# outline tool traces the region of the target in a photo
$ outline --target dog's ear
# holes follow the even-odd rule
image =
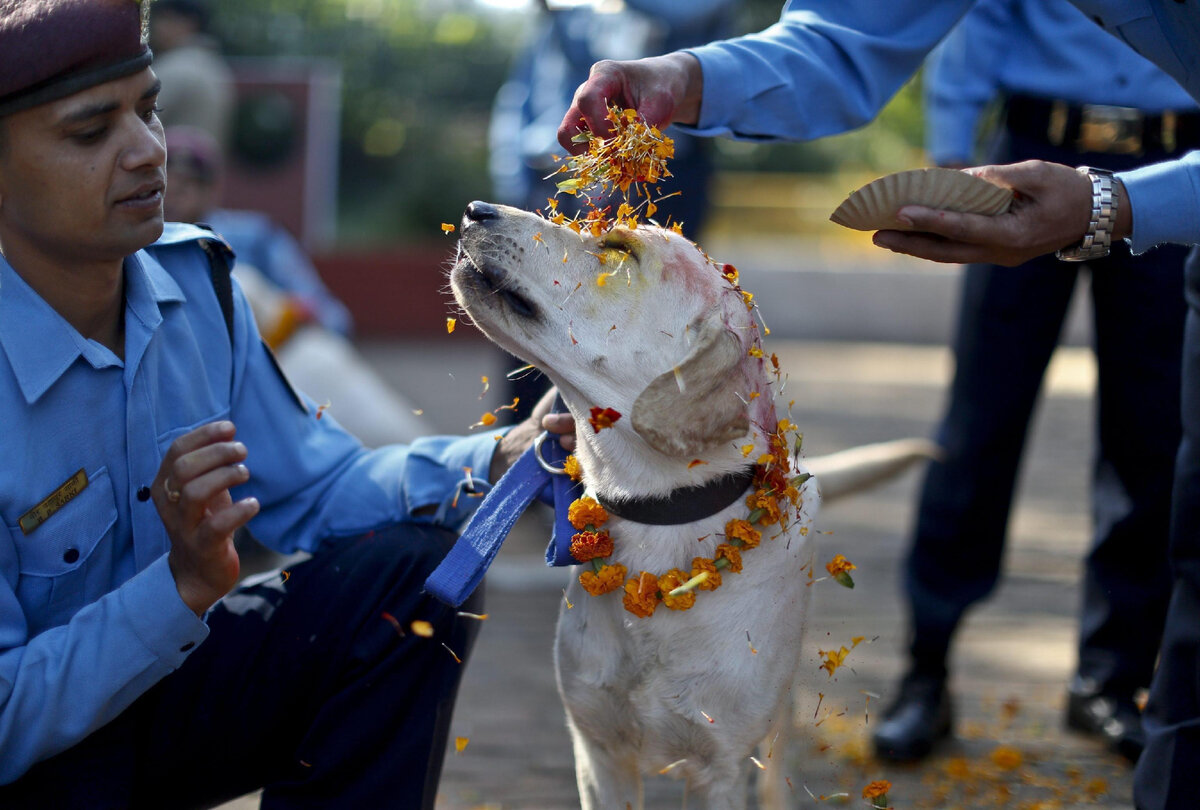
[[[697,338],[686,358],[678,367],[660,375],[643,390],[633,405],[632,424],[635,431],[653,447],[667,455],[693,457],[714,445],[744,436],[749,429],[748,407],[741,397],[746,393],[737,389],[744,376],[736,373],[746,355],[736,335],[724,326],[720,318],[706,318],[701,321]]]

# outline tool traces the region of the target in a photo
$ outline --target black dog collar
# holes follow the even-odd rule
[[[610,514],[638,523],[653,525],[679,525],[694,522],[718,513],[737,501],[752,485],[756,467],[751,466],[740,472],[728,474],[703,485],[677,489],[666,495],[615,501],[596,495],[597,502]]]

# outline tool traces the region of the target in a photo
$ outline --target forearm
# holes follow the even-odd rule
[[[790,3],[779,22],[761,32],[689,50],[700,62],[703,73],[703,99],[697,126],[698,134],[753,139],[807,140],[846,131],[870,121],[920,65],[921,61],[968,7],[972,0],[903,0],[885,5],[868,0],[847,0],[823,5],[818,13]]]
[[[181,665],[189,652],[207,637],[208,629],[180,600],[164,556],[117,589],[79,611],[67,624],[46,631],[20,645],[0,652],[0,785],[18,779],[34,763],[65,750],[117,716],[155,683]],[[0,636],[12,638],[24,623],[11,590],[0,593]]]

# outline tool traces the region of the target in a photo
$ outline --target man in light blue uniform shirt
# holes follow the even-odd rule
[[[1014,268],[975,263],[966,268],[953,346],[956,362],[946,411],[936,437],[945,454],[927,468],[906,566],[905,587],[910,614],[909,669],[873,737],[877,756],[900,760],[920,759],[951,729],[952,706],[947,687],[950,643],[965,611],[992,590],[998,579],[1017,470],[1038,390],[1068,309],[1080,266],[1045,255]],[[1135,257],[1119,242],[1108,257],[1088,262],[1099,381],[1093,489],[1094,542],[1085,564],[1077,668],[1067,696],[1067,726],[1099,738],[1132,760],[1140,754],[1144,740],[1134,693],[1150,684],[1171,585],[1166,555],[1174,458],[1179,442],[1179,375],[1184,316],[1183,269],[1187,248],[1165,245]],[[1200,145],[1200,111],[1178,83],[1098,27],[1065,0],[982,0],[961,20],[925,63],[925,142],[936,164],[958,168],[974,164],[984,109],[998,100],[1003,107],[984,162],[1007,163],[1033,159],[1127,169],[1172,158]]]
[[[626,63],[599,62],[567,111],[559,131],[560,144],[573,153],[580,150],[570,139],[583,126],[604,134],[606,103],[636,107],[652,125],[691,125],[699,134],[756,139],[809,139],[845,131],[870,121],[972,4],[972,0],[849,0],[821,3],[788,2],[778,23],[761,32],[685,51]],[[1178,159],[1119,173],[1111,185],[1065,165],[1037,161],[976,169],[978,175],[1021,192],[1019,202],[1006,214],[989,218],[905,205],[897,214],[914,232],[881,231],[873,238],[880,247],[938,261],[1018,264],[1051,251],[1103,252],[1107,238],[1128,239],[1135,255],[1161,243],[1200,244],[1200,152],[1192,151]],[[1142,810],[1171,810],[1196,806],[1193,773],[1200,764],[1200,251],[1192,250],[1184,275],[1188,310],[1183,349],[1182,412],[1183,437],[1175,466],[1169,558],[1173,583],[1160,657],[1143,720],[1147,740],[1135,774],[1135,801]],[[1194,0],[1074,0],[1074,4],[1099,26],[1150,60],[1200,100],[1200,3]]]
[[[141,32],[140,4],[124,0],[29,0],[0,7],[0,50],[10,68],[0,74],[0,451],[0,651],[0,806],[120,807],[212,805],[264,786],[264,806],[432,807],[455,690],[473,634],[465,619],[421,593],[422,583],[484,491],[533,434],[534,424],[468,438],[438,437],[369,452],[284,380],[260,340],[246,301],[228,276],[229,255],[211,231],[162,223],[165,141],[154,109],[159,88]],[[232,533],[248,523],[259,538],[280,551],[313,551],[312,559],[228,594],[240,576]],[[430,622],[432,639],[409,630],[417,619]]]

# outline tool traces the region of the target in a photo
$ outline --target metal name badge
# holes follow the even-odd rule
[[[19,525],[24,535],[29,535],[55,513],[73,499],[88,486],[88,479],[86,471],[82,468],[53,491],[49,496],[22,516],[19,520]]]

